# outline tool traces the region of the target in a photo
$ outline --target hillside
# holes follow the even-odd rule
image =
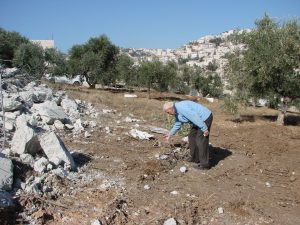
[[[191,41],[188,43],[177,49],[150,49],[142,48],[138,49],[132,48],[122,49],[122,52],[126,53],[136,61],[143,60],[148,60],[150,61],[156,58],[163,62],[172,61],[172,60],[178,63],[185,63],[188,65],[192,66],[194,65],[202,67],[204,70],[211,63],[215,63],[218,67],[216,71],[221,77],[224,77],[224,67],[227,62],[225,55],[232,52],[236,49],[243,49],[244,45],[241,44],[237,45],[233,44],[228,38],[228,37],[236,32],[244,32],[231,30],[222,33],[218,35],[209,35],[202,37],[197,40]],[[244,30],[245,32],[249,32],[251,30]]]

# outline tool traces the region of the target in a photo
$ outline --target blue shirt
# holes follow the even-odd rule
[[[185,100],[180,102],[176,102],[174,105],[176,111],[175,118],[175,123],[171,130],[169,131],[170,135],[173,135],[177,133],[177,132],[181,127],[183,123],[187,123],[189,122],[197,126],[203,131],[207,130],[208,128],[204,121],[210,116],[212,112],[209,109],[202,105],[189,100]]]

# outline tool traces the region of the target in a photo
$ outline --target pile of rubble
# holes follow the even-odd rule
[[[64,144],[62,140],[59,136],[59,132],[67,131],[75,136],[82,135],[89,138],[97,124],[94,120],[81,122],[82,117],[97,118],[99,114],[91,104],[80,100],[74,100],[69,98],[64,91],[59,91],[55,92],[44,84],[39,84],[33,81],[28,83],[17,79],[11,80],[4,80],[2,87],[4,115],[0,118],[4,118],[6,137],[6,149],[1,149],[0,158],[0,206],[1,218],[6,210],[12,213],[14,205],[13,195],[14,197],[26,194],[34,194],[38,196],[48,196],[54,199],[61,194],[61,189],[53,184],[54,180],[60,178],[65,178],[74,179],[74,173],[79,171],[74,159],[78,156],[78,152],[70,152]]]

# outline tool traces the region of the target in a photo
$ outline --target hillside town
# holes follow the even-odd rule
[[[170,61],[174,61],[177,63],[185,63],[190,66],[198,66],[204,69],[211,63],[217,66],[216,72],[220,77],[224,78],[224,68],[227,62],[226,54],[232,53],[236,50],[242,50],[245,46],[242,44],[235,44],[230,41],[228,37],[229,37],[235,33],[250,32],[250,29],[236,31],[238,30],[230,30],[222,33],[218,35],[207,35],[196,40],[190,42],[177,49],[151,49],[141,48],[137,49],[133,48],[123,48],[122,51],[126,53],[136,61],[134,62],[144,61],[142,60],[151,61],[157,59],[164,63]]]

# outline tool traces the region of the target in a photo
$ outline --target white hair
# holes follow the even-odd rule
[[[174,107],[174,102],[168,102],[164,103],[163,107],[163,111],[165,111],[170,108]]]

